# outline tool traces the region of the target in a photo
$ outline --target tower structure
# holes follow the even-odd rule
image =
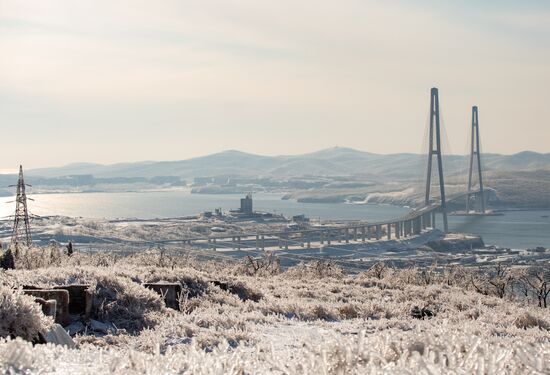
[[[443,170],[441,146],[440,117],[440,111],[438,89],[436,88],[432,88],[430,97],[429,144],[428,156],[427,179],[426,184],[425,205],[428,206],[431,202],[431,186],[432,166],[434,155],[436,158],[438,169],[440,192],[440,204],[441,212],[443,217],[444,231],[448,232],[447,210],[446,205],[445,188]]]
[[[468,186],[468,191],[466,209],[466,213],[469,213],[470,209],[470,201],[472,193],[473,181],[474,157],[476,160],[479,183],[479,190],[478,197],[480,197],[480,205],[481,213],[485,214],[485,201],[483,181],[482,173],[480,143],[479,130],[478,107],[473,105],[472,110],[471,139],[471,147],[469,171]]]
[[[22,166],[20,166],[19,173],[19,179],[17,184],[16,201],[16,207],[11,242],[11,246],[15,251],[17,255],[19,247],[22,244],[30,247],[32,243],[28,210],[27,205],[26,186],[24,179]]]

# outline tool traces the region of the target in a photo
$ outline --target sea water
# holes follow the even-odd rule
[[[74,193],[52,194],[40,194],[28,195],[35,201],[29,201],[29,209],[32,214],[43,216],[61,215],[63,216],[112,219],[119,218],[142,218],[146,219],[176,217],[195,215],[205,211],[214,211],[217,207],[225,211],[239,208],[241,194],[192,194],[187,190],[172,191]],[[453,231],[481,235],[486,243],[503,247],[520,248],[532,248],[537,246],[550,247],[550,210],[538,211],[506,211],[503,216],[449,216],[449,229]],[[289,216],[303,214],[315,220],[356,220],[379,221],[403,216],[408,212],[408,208],[389,205],[328,203],[301,203],[290,200],[282,200],[280,194],[270,193],[256,193],[254,197],[254,209]],[[13,214],[14,208],[13,198],[0,198],[0,216],[6,217]],[[437,214],[436,223],[439,227],[442,223],[441,216]]]

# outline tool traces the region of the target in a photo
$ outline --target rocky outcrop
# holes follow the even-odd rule
[[[440,252],[453,251],[457,251],[473,249],[478,249],[486,247],[483,240],[480,236],[476,236],[456,235],[451,234],[446,236],[442,239],[431,241],[425,244],[426,247],[428,247],[434,251]]]

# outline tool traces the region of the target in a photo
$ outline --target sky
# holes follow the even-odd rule
[[[265,155],[298,154],[338,146],[378,153],[421,152],[428,117],[430,87],[438,87],[449,153],[466,154],[472,105],[478,105],[483,152],[511,154],[525,150],[550,153],[550,1],[525,0],[447,1],[361,0],[276,0],[173,0],[0,0],[0,115],[1,129],[0,170],[12,170],[22,163],[26,169],[78,162],[110,163],[147,160],[180,160],[230,149]]]

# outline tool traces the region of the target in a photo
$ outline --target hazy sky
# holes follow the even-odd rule
[[[126,161],[182,159],[230,149],[270,155],[303,153],[333,146],[345,146],[378,153],[420,152],[428,111],[430,86],[439,86],[444,121],[453,153],[465,153],[471,106],[478,105],[484,152],[512,153],[528,149],[543,152],[550,152],[550,2],[526,0],[462,1],[423,0],[417,1],[203,0],[192,1],[150,0],[0,0],[0,110],[1,132],[0,169],[10,169],[22,162],[26,168],[57,165],[80,161],[107,163]]]

